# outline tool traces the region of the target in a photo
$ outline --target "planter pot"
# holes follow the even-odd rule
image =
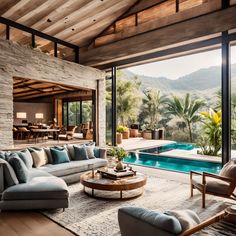
[[[159,131],[157,130],[153,130],[152,133],[152,139],[156,140],[159,139]]]
[[[146,139],[152,139],[152,132],[150,131],[143,131],[143,138]]]
[[[122,142],[122,135],[123,137],[122,133],[117,133],[116,137],[117,139],[117,144],[121,144]]]
[[[139,130],[137,129],[130,129],[130,137],[138,137],[139,133]]]
[[[116,164],[116,169],[119,170],[119,171],[124,169],[124,165],[123,165],[122,161],[118,161],[117,166]]]
[[[126,132],[122,132],[122,136],[123,134],[122,138],[124,139],[128,139],[129,137],[129,131],[124,131]]]

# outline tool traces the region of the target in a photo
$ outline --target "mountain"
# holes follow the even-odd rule
[[[200,69],[194,72],[174,80],[169,79],[165,77],[152,77],[141,75],[136,75],[127,69],[123,71],[125,79],[131,79],[135,76],[139,76],[138,77],[142,83],[141,88],[142,90],[148,88],[156,88],[166,94],[175,93],[180,94],[178,93],[190,92],[204,94],[210,93],[211,94],[215,92],[220,89],[221,85],[221,66],[212,66],[212,67]],[[232,91],[236,90],[236,64],[232,64],[231,68],[232,80]]]

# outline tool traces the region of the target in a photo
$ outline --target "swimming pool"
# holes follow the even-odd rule
[[[167,144],[162,146],[146,149],[139,150],[140,152],[151,153],[159,153],[157,154],[164,152],[176,149],[179,150],[188,150],[188,151],[192,150],[197,147],[193,144],[185,143],[174,143],[170,144]]]
[[[192,170],[193,171],[204,172],[202,171],[213,173],[219,173],[221,169],[221,164],[219,163],[208,162],[206,161],[192,160],[179,158],[175,158],[156,155],[153,155],[144,153],[140,153],[130,152],[127,158],[124,159],[125,164],[126,163],[144,166],[162,169],[175,171],[187,173],[191,171]]]

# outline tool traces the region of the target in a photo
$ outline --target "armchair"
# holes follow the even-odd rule
[[[74,134],[77,127],[78,126],[74,126],[72,129],[72,130],[64,132],[66,133],[64,134],[59,134],[59,139],[69,140],[73,139]]]
[[[190,192],[191,198],[193,195],[193,189],[196,189],[200,191],[202,195],[202,207],[205,208],[205,195],[208,194],[231,199],[236,200],[236,196],[234,192],[234,191],[236,187],[236,159],[233,159],[226,164],[224,166],[218,175],[205,172],[201,173],[192,171],[190,173]]]

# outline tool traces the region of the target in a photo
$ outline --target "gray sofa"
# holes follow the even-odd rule
[[[200,220],[196,213],[190,210],[168,211],[164,213],[160,213],[156,211],[153,211],[142,208],[134,207],[123,207],[118,210],[118,220],[120,228],[121,234],[123,236],[144,236],[142,235],[155,236],[159,235],[162,236],[170,236],[185,235],[184,233],[188,231],[191,228],[199,224]]]
[[[79,176],[90,169],[102,167],[107,165],[106,154],[106,150],[102,149],[99,149],[99,154],[98,158],[83,160],[72,160],[70,157],[70,162],[58,164],[49,163],[38,168],[31,168],[28,172],[28,179],[26,183],[18,183],[16,179],[15,182],[10,184],[12,186],[6,186],[6,178],[9,178],[9,167],[14,173],[14,171],[5,160],[0,158],[0,195],[1,199],[0,204],[0,210],[17,210],[40,209],[44,209],[67,208],[69,203],[69,195],[67,185],[79,181]],[[13,179],[17,177],[13,174]]]

